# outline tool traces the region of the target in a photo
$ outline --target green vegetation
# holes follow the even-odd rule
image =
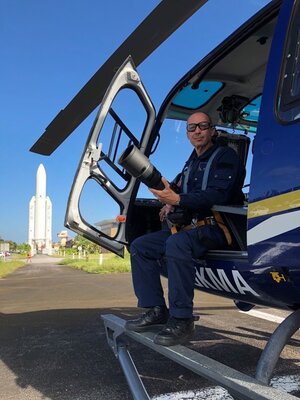
[[[27,243],[22,243],[17,245],[15,250],[19,251],[21,254],[25,254],[30,251],[31,251],[31,248],[29,244]],[[14,250],[15,249],[10,247],[10,248],[13,252]]]
[[[2,278],[13,272],[17,269],[25,265],[25,261],[17,260],[12,260],[10,261],[0,261],[0,278]]]
[[[81,248],[82,251],[85,251],[90,254],[98,254],[101,249],[99,245],[95,244],[89,240],[80,235],[78,235],[74,237],[73,242],[73,250],[74,248],[76,249]]]
[[[67,265],[73,268],[79,269],[89,273],[102,274],[130,272],[130,267],[129,254],[127,253],[124,259],[113,254],[109,253],[102,254],[103,260],[100,266],[99,255],[90,255],[84,259],[65,258],[58,264]]]
[[[30,246],[28,243],[24,243],[18,244],[15,242],[11,240],[3,240],[0,236],[0,243],[4,244],[4,243],[9,245],[9,251],[12,252],[16,253],[16,252],[25,254],[29,251],[31,250]]]
[[[63,257],[59,264],[64,265],[90,273],[99,274],[104,274],[128,272],[131,270],[130,265],[129,254],[126,252],[124,259],[111,253],[104,253],[100,255],[101,247],[95,244],[81,236],[77,235],[73,240],[73,248],[66,248],[61,245],[59,252],[53,255],[53,257]],[[0,260],[0,278],[2,278],[13,272],[20,267],[26,265],[26,260],[24,260],[28,251],[30,251],[30,246],[26,243],[17,244],[11,241],[5,241],[9,243],[10,247],[14,252],[11,258],[6,260]],[[0,237],[0,242],[3,241]]]
[[[100,257],[101,247],[95,244],[81,236],[77,235],[73,240],[73,248],[61,248],[61,252],[66,257],[59,263],[62,265],[66,265],[89,273],[100,274],[106,274],[115,273],[130,272],[131,268],[130,267],[129,255],[127,252],[124,259],[111,253],[105,253],[101,254],[102,261],[100,264]],[[80,259],[78,258],[80,253]]]

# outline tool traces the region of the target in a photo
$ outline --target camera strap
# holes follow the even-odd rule
[[[221,215],[218,211],[212,210],[213,215],[219,227],[223,232],[226,238],[227,242],[229,246],[232,244],[232,238],[230,233],[226,225],[223,220],[222,216]],[[221,151],[221,147],[218,147],[211,156],[208,161],[207,165],[205,169],[203,178],[202,183],[202,190],[206,190],[210,171],[212,164],[217,154]]]
[[[183,173],[183,187],[182,189],[183,193],[187,193],[187,185],[190,173],[192,168],[193,162],[193,160],[191,160],[188,165],[186,170]]]
[[[215,151],[213,153],[209,159],[205,168],[205,169],[202,181],[202,185],[201,189],[204,190],[206,190],[209,176],[210,170],[213,162],[218,153],[221,151],[221,147],[217,147]]]

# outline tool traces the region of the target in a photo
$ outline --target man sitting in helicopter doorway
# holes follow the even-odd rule
[[[229,147],[221,146],[213,142],[215,129],[209,116],[203,112],[196,112],[189,117],[187,123],[187,136],[194,149],[182,171],[175,180],[178,190],[174,191],[165,178],[161,178],[165,188],[161,190],[149,189],[164,205],[160,212],[161,221],[167,219],[174,224],[171,229],[167,229],[142,236],[134,240],[130,248],[133,284],[138,301],[138,307],[147,308],[146,312],[137,319],[127,321],[125,326],[127,330],[140,332],[149,330],[153,327],[166,324],[154,339],[154,343],[166,346],[170,346],[183,343],[191,338],[194,331],[193,302],[195,277],[195,269],[193,259],[201,258],[208,250],[225,248],[230,242],[230,236],[227,229],[211,211],[213,205],[243,204],[244,197],[242,187],[245,175],[244,167],[235,151]],[[160,272],[165,272],[168,277],[168,299],[169,308],[167,308],[160,279]]]

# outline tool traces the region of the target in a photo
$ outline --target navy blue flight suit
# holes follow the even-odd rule
[[[223,231],[216,225],[206,225],[189,230],[181,230],[173,235],[168,228],[142,236],[133,241],[130,248],[133,284],[138,301],[138,307],[149,307],[166,305],[160,279],[161,271],[168,275],[168,295],[170,315],[176,318],[191,318],[193,314],[193,305],[195,274],[195,269],[193,259],[201,258],[208,250],[225,248],[227,244]],[[244,197],[242,190],[245,173],[242,163],[234,150],[228,147],[222,147],[214,158],[210,168],[206,190],[202,190],[202,179],[208,160],[219,145],[215,144],[202,155],[198,157],[194,149],[181,174],[180,195],[180,208],[197,215],[198,221],[212,215],[211,208],[214,204],[223,205],[242,204]],[[184,187],[186,193],[182,193]],[[186,177],[188,182],[184,182]]]

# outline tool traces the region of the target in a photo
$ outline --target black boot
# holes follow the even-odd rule
[[[184,343],[192,338],[194,331],[194,318],[188,319],[184,319],[186,320],[176,318],[171,316],[168,321],[166,325],[154,338],[154,343],[165,346],[171,346]]]
[[[149,328],[161,325],[166,324],[168,320],[169,314],[168,310],[166,306],[154,306],[156,307],[149,308],[140,318],[126,321],[125,326],[127,330],[139,332],[149,330]]]

